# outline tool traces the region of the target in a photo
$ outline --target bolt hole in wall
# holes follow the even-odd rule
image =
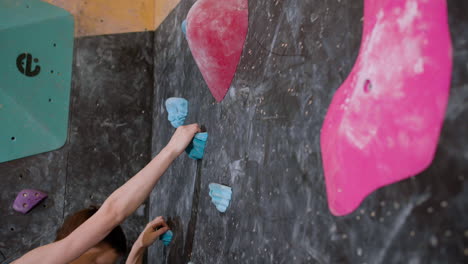
[[[50,98],[49,97],[48,102],[52,102],[52,99]]]
[[[372,89],[372,84],[370,80],[366,80],[364,86],[364,92],[369,93]]]
[[[28,192],[27,194],[26,192],[22,194],[24,196],[22,197],[27,197],[28,196]],[[35,197],[39,197],[39,193],[35,193],[34,195]],[[20,175],[20,179],[22,176],[23,175]]]
[[[11,231],[15,231],[15,228],[13,227],[10,228]]]
[[[11,141],[16,141],[16,137],[11,137]]]

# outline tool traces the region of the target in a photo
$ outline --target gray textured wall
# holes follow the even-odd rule
[[[467,244],[468,216],[466,209],[468,198],[466,178],[468,174],[468,64],[468,4],[462,0],[449,1],[450,24],[454,47],[454,68],[450,102],[436,157],[430,168],[417,176],[379,190],[368,197],[356,212],[345,217],[333,217],[327,208],[319,142],[319,131],[333,94],[349,73],[358,54],[362,29],[363,1],[281,1],[259,0],[249,2],[249,32],[242,58],[230,91],[222,103],[217,104],[211,96],[191,56],[180,27],[193,1],[183,1],[155,33],[155,90],[153,134],[153,154],[159,151],[168,140],[173,130],[167,121],[163,103],[166,98],[176,95],[190,100],[189,122],[198,122],[205,125],[210,135],[205,158],[198,163],[185,157],[180,157],[152,193],[150,216],[164,215],[170,219],[176,234],[174,244],[167,249],[158,244],[150,249],[150,263],[225,263],[464,263],[468,261]],[[233,202],[225,215],[217,212],[207,193],[210,181],[225,184],[233,187]]]

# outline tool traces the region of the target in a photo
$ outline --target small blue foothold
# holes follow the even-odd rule
[[[208,137],[208,133],[206,132],[202,132],[204,133],[197,133],[192,141],[186,149],[186,152],[190,158],[195,159],[202,159],[204,155],[205,145],[206,147],[206,142]]]
[[[186,29],[187,31],[186,27],[187,29],[187,24],[186,20],[184,20],[181,25],[182,32],[183,32],[185,36],[186,34]]]
[[[230,187],[215,183],[210,183],[209,186],[210,191],[209,194],[218,211],[224,213],[229,205],[231,199],[232,193],[232,188]]]
[[[165,246],[168,246],[172,240],[173,236],[173,232],[170,230],[160,236],[160,240],[162,241]]]
[[[168,119],[171,123],[174,128],[176,128],[184,124],[186,118],[188,113],[188,102],[186,99],[182,98],[172,97],[173,98],[168,98],[165,103],[166,109],[168,113]]]

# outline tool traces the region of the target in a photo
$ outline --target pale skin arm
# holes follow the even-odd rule
[[[126,264],[142,264],[143,260],[144,254],[147,248],[153,243],[163,234],[169,230],[169,228],[166,223],[163,217],[159,216],[147,225],[136,241],[132,247],[131,251],[127,259]]]
[[[145,201],[160,178],[173,161],[176,158],[182,153],[191,141],[196,133],[200,132],[200,127],[196,124],[182,126],[177,129],[167,146],[144,168],[128,181],[109,196],[97,212],[68,236],[61,240],[35,249],[29,252],[13,263],[15,264],[35,264],[40,259],[42,263],[55,264],[62,264],[70,262],[77,258],[104,239],[112,230],[126,219],[130,215]]]

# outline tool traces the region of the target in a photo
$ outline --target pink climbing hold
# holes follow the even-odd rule
[[[365,0],[364,28],[360,53],[351,73],[334,96],[323,125],[321,133],[321,145],[329,208],[333,214],[338,216],[348,214],[355,210],[366,196],[381,187],[418,174],[429,166],[434,156],[447,105],[451,77],[452,53],[445,0]]]
[[[187,16],[187,40],[193,56],[214,98],[219,102],[223,100],[230,86],[238,65],[242,52],[248,29],[248,0],[198,0],[192,7]]]
[[[18,194],[14,202],[13,207],[14,210],[24,214],[28,213],[31,210],[38,204],[47,197],[47,194],[43,192],[37,190],[29,189],[25,189],[18,193]]]

